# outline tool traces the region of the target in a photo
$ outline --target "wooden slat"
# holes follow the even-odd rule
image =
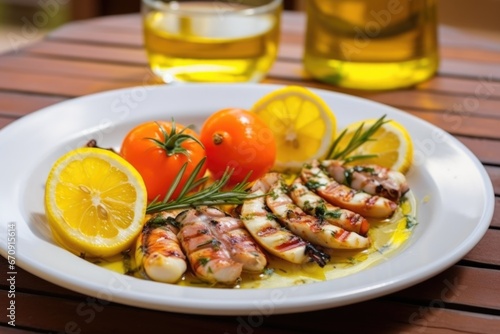
[[[468,77],[480,80],[481,79],[489,79],[500,80],[500,67],[498,64],[486,63],[480,63],[472,61],[468,61],[452,59],[442,59],[439,71],[440,75],[445,75],[461,77]]]
[[[491,226],[498,228],[500,228],[500,198],[496,197],[498,198],[495,198],[495,213],[493,217],[493,219],[491,223]]]
[[[498,130],[500,126],[500,119],[491,119],[474,117],[471,115],[467,115],[463,116],[445,112],[430,112],[406,108],[402,108],[402,109],[435,125],[454,135],[468,136],[493,139],[500,139],[500,134]]]
[[[196,321],[193,321],[193,316],[189,315],[154,311],[137,308],[132,309],[102,300],[97,300],[89,297],[75,300],[49,296],[42,296],[19,292],[16,295],[16,326],[39,329],[52,332],[61,332],[104,333],[109,334],[117,331],[117,327],[126,328],[128,333],[152,333],[160,329],[168,329],[168,333],[203,333],[208,329],[215,333],[225,333],[234,332],[238,325],[237,317],[207,316],[196,315]],[[259,333],[287,333],[287,331],[268,327],[260,327]],[[0,322],[5,324],[6,318],[2,317]],[[169,318],[168,322],[164,322],[165,317]]]
[[[489,229],[481,240],[470,253],[466,255],[464,259],[467,260],[479,263],[492,265],[496,265],[500,266],[500,230],[494,229]],[[495,271],[499,273],[499,270]],[[498,279],[500,280],[500,276]]]
[[[60,97],[46,96],[40,95],[26,94],[11,92],[0,92],[0,115],[8,115],[14,117],[19,117],[47,106],[63,101],[65,98]]]
[[[87,23],[82,23],[77,22],[65,25],[61,28],[56,30],[48,35],[48,38],[54,40],[65,40],[73,42],[79,42],[96,44],[119,45],[130,47],[141,48],[143,45],[143,36],[139,30],[128,31],[123,29],[109,29],[109,27],[104,27],[96,25],[90,25]]]
[[[497,153],[500,152],[500,141],[478,138],[471,138],[458,136],[457,138],[471,150],[483,163],[500,165],[500,154]]]
[[[471,116],[477,116],[496,117],[500,108],[500,99],[495,99],[484,97],[478,97],[474,95],[470,96],[462,96],[442,94],[433,92],[428,92],[413,90],[399,90],[390,92],[362,94],[368,98],[383,103],[403,108],[415,108],[424,109],[427,111],[445,111],[449,113]],[[500,88],[500,84],[497,86]]]
[[[401,291],[395,294],[396,296],[424,303],[428,303],[436,301],[436,304],[446,303],[476,306],[476,307],[500,310],[500,300],[497,293],[498,287],[492,283],[500,280],[500,270],[476,268],[455,265],[449,269],[419,284]]]
[[[281,315],[269,318],[268,323],[281,327],[285,326],[291,330],[299,330],[303,333],[432,333],[477,333],[479,328],[483,333],[497,333],[499,316],[487,316],[480,314],[445,309],[437,302],[433,301],[422,306],[417,306],[389,301],[381,301],[377,300],[355,305],[312,313]]]
[[[490,178],[493,185],[494,191],[496,196],[500,196],[500,167],[486,166],[485,167],[485,168]]]
[[[450,46],[446,46],[441,48],[440,53],[441,57],[452,59],[470,60],[478,62],[500,63],[500,52],[497,50],[492,50],[478,49],[459,47]]]
[[[496,38],[491,38],[478,29],[477,31],[466,29],[468,28],[460,29],[461,28],[445,25],[439,25],[439,41],[442,46],[453,47],[464,49],[479,50],[484,50],[496,52],[500,52],[500,45],[498,45]]]
[[[141,23],[141,15],[134,13],[133,14],[119,15],[112,15],[104,17],[100,17],[90,20],[86,20],[82,22],[81,28],[83,28],[87,25],[90,25],[94,27],[101,27],[105,30],[114,30],[130,32],[140,32],[142,28]]]
[[[420,90],[430,90],[445,93],[450,93],[477,97],[483,99],[493,98],[497,99],[500,98],[500,82],[491,80],[491,78],[480,78],[468,79],[449,77],[437,76],[416,86]]]
[[[374,333],[403,332],[417,329],[426,330],[431,333],[448,333],[454,331],[466,331],[473,332],[475,328],[481,328],[483,333],[494,333],[500,324],[500,317],[444,309],[436,302],[424,307],[416,306],[387,301],[372,301],[345,307],[301,314],[279,315],[256,313],[250,316],[229,317],[217,316],[195,316],[197,321],[193,321],[193,316],[137,309],[130,310],[116,304],[90,299],[75,301],[53,297],[43,297],[19,292],[16,297],[17,310],[16,317],[18,326],[61,332],[78,329],[85,333],[110,333],[115,331],[118,322],[130,332],[152,332],[160,328],[164,318],[168,317],[168,325],[169,333],[204,332],[209,328],[212,333],[312,333],[331,333],[333,326],[337,332],[369,332]],[[336,321],[330,326],[324,326],[327,319],[340,319],[352,317],[354,313],[364,320],[355,322]],[[135,316],[130,317],[131,310]]]
[[[98,80],[86,78],[77,78],[61,75],[54,75],[4,70],[0,78],[0,89],[4,89],[12,91],[31,93],[55,95],[59,96],[72,97],[90,94],[98,92],[121,88],[134,86],[143,84],[142,79],[134,82],[110,81]]]
[[[13,118],[12,118],[0,116],[0,130],[4,127],[13,122],[17,119]]]
[[[140,81],[151,75],[147,66],[143,65],[121,65],[106,63],[99,63],[87,61],[59,59],[53,58],[49,58],[32,54],[22,54],[18,55],[9,55],[1,57],[0,70],[21,71],[32,73],[42,73],[69,76],[76,78],[89,78],[110,81],[131,81],[135,82]]]
[[[45,40],[43,41],[32,45],[26,48],[23,52],[55,57],[60,57],[68,59],[86,60],[90,60],[102,62],[110,62],[118,64],[147,65],[146,52],[142,49],[133,49],[124,47],[71,43],[49,40]]]

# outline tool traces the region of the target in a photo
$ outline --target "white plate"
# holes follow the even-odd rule
[[[1,254],[7,258],[7,223],[16,225],[15,257],[19,266],[35,275],[61,286],[89,295],[120,303],[153,309],[188,313],[221,315],[260,314],[264,315],[314,310],[350,304],[391,293],[422,281],[453,265],[472,249],[485,233],[493,216],[494,196],[492,185],[481,163],[459,142],[443,131],[415,117],[387,106],[351,96],[319,90],[315,90],[336,112],[340,128],[354,121],[367,118],[377,118],[384,114],[401,123],[409,129],[415,144],[415,164],[408,176],[411,187],[418,200],[417,217],[419,223],[406,248],[378,265],[349,276],[329,281],[292,287],[249,290],[184,287],[153,282],[118,274],[80,259],[54,244],[46,228],[43,205],[44,181],[53,162],[66,151],[83,145],[91,138],[97,139],[100,145],[118,147],[125,133],[134,125],[146,120],[172,119],[185,124],[201,124],[210,113],[225,107],[249,108],[259,97],[280,86],[248,84],[244,85],[200,85],[140,87],[107,92],[66,101],[31,114],[13,123],[0,131],[0,149],[2,160],[0,167],[0,212],[1,216],[0,237]]]

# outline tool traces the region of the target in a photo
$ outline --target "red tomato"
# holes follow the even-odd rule
[[[235,168],[229,183],[234,184],[242,181],[249,172],[252,172],[249,181],[255,180],[260,177],[271,169],[275,162],[276,154],[276,145],[274,136],[272,132],[269,128],[256,114],[246,110],[233,108],[220,110],[210,116],[205,122],[201,130],[200,138],[206,150],[207,156],[207,168],[216,178],[220,178],[227,167]]]
[[[124,139],[121,149],[121,155],[136,168],[141,175],[146,185],[149,201],[157,198],[162,201],[178,174],[182,166],[187,162],[187,168],[171,199],[176,198],[187,180],[197,165],[206,155],[203,147],[194,131],[181,125],[171,122],[161,121],[155,122],[151,121],[139,125],[131,130]],[[206,163],[198,173],[197,179],[204,176],[206,169]]]

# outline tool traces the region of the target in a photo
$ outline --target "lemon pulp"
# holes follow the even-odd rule
[[[47,218],[55,240],[65,248],[79,255],[103,257],[114,255],[128,248],[141,231],[142,223],[146,208],[146,192],[143,180],[139,174],[131,165],[118,155],[106,150],[95,148],[81,148],[69,152],[56,161],[49,174],[46,185],[45,194],[45,206]]]
[[[275,135],[277,147],[276,170],[297,170],[306,162],[324,157],[336,133],[336,117],[327,104],[317,95],[307,88],[296,86],[288,86],[268,93],[257,101],[253,106],[251,110],[259,115]]]

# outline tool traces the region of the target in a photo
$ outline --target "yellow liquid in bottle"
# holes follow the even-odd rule
[[[243,7],[234,4],[221,9],[210,3],[194,2],[178,3],[182,13],[152,11],[145,16],[144,25],[145,43],[149,61],[153,72],[162,78],[166,82],[253,82],[261,80],[266,74],[276,58],[279,33],[280,8],[276,9],[274,13],[263,14],[254,16],[245,16],[236,12]]]
[[[304,63],[305,68],[313,77],[328,83],[351,88],[374,90],[408,87],[434,76],[439,64],[436,31],[436,0],[308,0],[308,17]]]

